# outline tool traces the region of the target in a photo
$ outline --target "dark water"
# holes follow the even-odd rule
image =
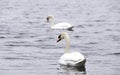
[[[120,75],[120,1],[118,0],[0,0],[0,75]],[[87,60],[86,65],[86,72],[82,72],[75,69],[66,67],[62,68],[59,66],[58,61],[59,57],[63,54],[64,50],[64,45],[65,45],[64,41],[60,43],[56,43],[57,37],[62,31],[65,31],[69,33],[71,38],[71,51],[77,51],[81,52],[85,56]],[[63,21],[68,22],[74,25],[75,25],[74,31],[60,30],[50,30],[50,24],[46,23],[46,19],[45,19],[48,14],[51,14],[55,16],[56,20],[56,22],[61,22]]]

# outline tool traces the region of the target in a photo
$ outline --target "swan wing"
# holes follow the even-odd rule
[[[68,23],[62,22],[64,23],[60,23],[53,25],[55,26],[51,26],[52,29],[68,29],[74,26]]]
[[[67,65],[74,66],[78,63],[83,61],[84,59],[85,61],[85,57],[80,53],[78,52],[74,52],[72,53],[67,53],[62,56],[61,57],[59,61],[60,64]]]

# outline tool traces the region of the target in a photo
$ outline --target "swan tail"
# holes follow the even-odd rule
[[[80,61],[77,62],[75,66],[77,67],[84,66],[85,66],[86,60],[85,58],[84,60]]]
[[[73,30],[74,26],[70,27],[66,30],[73,31],[75,30]]]

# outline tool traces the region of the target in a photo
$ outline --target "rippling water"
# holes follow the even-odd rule
[[[50,0],[0,0],[0,74],[3,75],[58,75],[120,75],[120,40],[120,1],[118,0],[52,0],[50,3]],[[64,45],[65,45],[64,41],[60,43],[56,43],[57,37],[62,31],[66,31],[70,34],[71,42],[71,51],[77,51],[81,52],[85,56],[87,60],[86,65],[86,71],[84,72],[79,71],[73,68],[63,67],[63,68],[58,64],[58,60],[61,55],[63,54],[64,50]],[[50,14],[52,14],[56,17],[56,22],[60,22],[65,21],[75,25],[74,31],[60,30],[50,30],[50,24],[46,22],[46,16]]]

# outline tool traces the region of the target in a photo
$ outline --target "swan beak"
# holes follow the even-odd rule
[[[57,42],[61,41],[61,35],[59,35],[58,38]]]
[[[58,39],[57,42],[61,41],[61,39]]]
[[[47,22],[49,22],[49,17],[47,17]]]

